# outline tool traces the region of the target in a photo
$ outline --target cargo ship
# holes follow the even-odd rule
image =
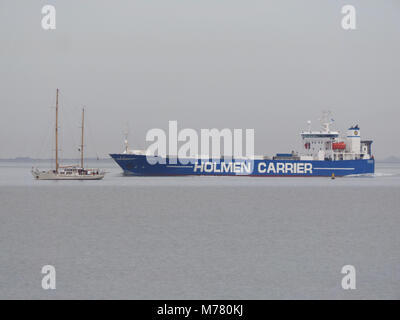
[[[189,159],[181,159],[167,155],[160,161],[154,161],[154,156],[147,154],[145,150],[130,150],[125,139],[126,146],[123,153],[109,154],[122,169],[124,175],[131,176],[185,176],[190,175],[223,176],[292,177],[319,177],[323,176],[336,177],[351,175],[358,175],[373,174],[375,170],[375,163],[371,148],[372,140],[361,140],[360,126],[356,125],[350,126],[345,135],[341,135],[339,131],[331,130],[332,119],[326,121],[326,117],[321,122],[321,129],[317,131],[311,131],[311,122],[308,120],[308,129],[300,133],[301,139],[301,152],[278,153],[274,156],[228,157],[215,158],[203,157],[196,157]]]

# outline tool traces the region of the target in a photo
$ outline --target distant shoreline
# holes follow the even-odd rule
[[[17,162],[21,163],[38,162],[52,162],[55,160],[53,159],[36,159],[28,157],[17,157],[15,158],[0,158],[0,162]],[[384,159],[376,159],[375,158],[376,162],[383,163],[400,163],[400,158],[394,157],[395,156],[391,156]],[[110,156],[110,158],[84,158],[84,161],[95,162],[93,161],[106,162],[113,162],[113,160]],[[62,159],[62,161],[67,162],[80,162],[80,158],[64,158],[66,159]]]
[[[23,162],[27,163],[32,162],[52,162],[55,160],[53,159],[37,159],[26,157],[18,157],[16,158],[0,158],[0,162]],[[84,158],[84,161],[94,161],[109,162],[113,162],[112,158]],[[80,158],[72,159],[64,158],[66,159],[62,159],[62,161],[69,162],[80,162]]]

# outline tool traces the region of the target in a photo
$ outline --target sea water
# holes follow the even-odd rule
[[[329,178],[225,177],[123,177],[119,168],[113,162],[91,163],[87,165],[105,168],[108,173],[103,181],[38,181],[31,178],[30,163],[0,162],[0,299],[39,299],[249,299],[400,299],[400,164],[377,163],[375,175],[337,178],[333,180]],[[41,272],[43,265],[53,265],[56,271],[56,290],[43,290],[41,283],[44,276]],[[346,265],[353,265],[356,271],[356,290],[343,290],[341,269]]]

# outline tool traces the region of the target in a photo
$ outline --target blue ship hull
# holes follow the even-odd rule
[[[306,177],[317,176],[343,176],[348,175],[371,174],[375,172],[375,164],[374,159],[344,160],[331,161],[327,160],[322,161],[310,160],[265,160],[257,159],[253,160],[235,159],[226,160],[200,159],[193,160],[188,163],[182,163],[175,158],[163,158],[161,163],[150,164],[145,155],[133,154],[109,154],[122,169],[125,175],[142,176],[173,176],[196,175],[246,176],[258,176],[262,177],[283,176],[302,176]]]

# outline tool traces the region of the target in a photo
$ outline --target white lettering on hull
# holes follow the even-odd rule
[[[258,172],[260,173],[275,174],[289,174],[287,173],[296,174],[301,174],[312,173],[312,164],[310,163],[293,163],[289,162],[283,163],[279,163],[270,162],[268,165],[268,169],[266,163],[262,162],[258,164]]]
[[[194,172],[217,173],[215,174],[222,173],[249,174],[253,173],[252,168],[251,162],[223,162],[219,163],[215,162],[205,161],[206,162],[195,163],[193,168]],[[297,162],[269,162],[267,167],[267,162],[259,162],[256,173],[265,174],[308,174],[313,172],[313,168],[311,163]]]
[[[218,174],[219,173],[226,173],[247,174],[252,174],[252,168],[251,163],[241,162],[223,162],[219,163],[215,162],[201,162],[199,163],[195,163],[193,168],[194,172],[199,172],[214,173]]]

